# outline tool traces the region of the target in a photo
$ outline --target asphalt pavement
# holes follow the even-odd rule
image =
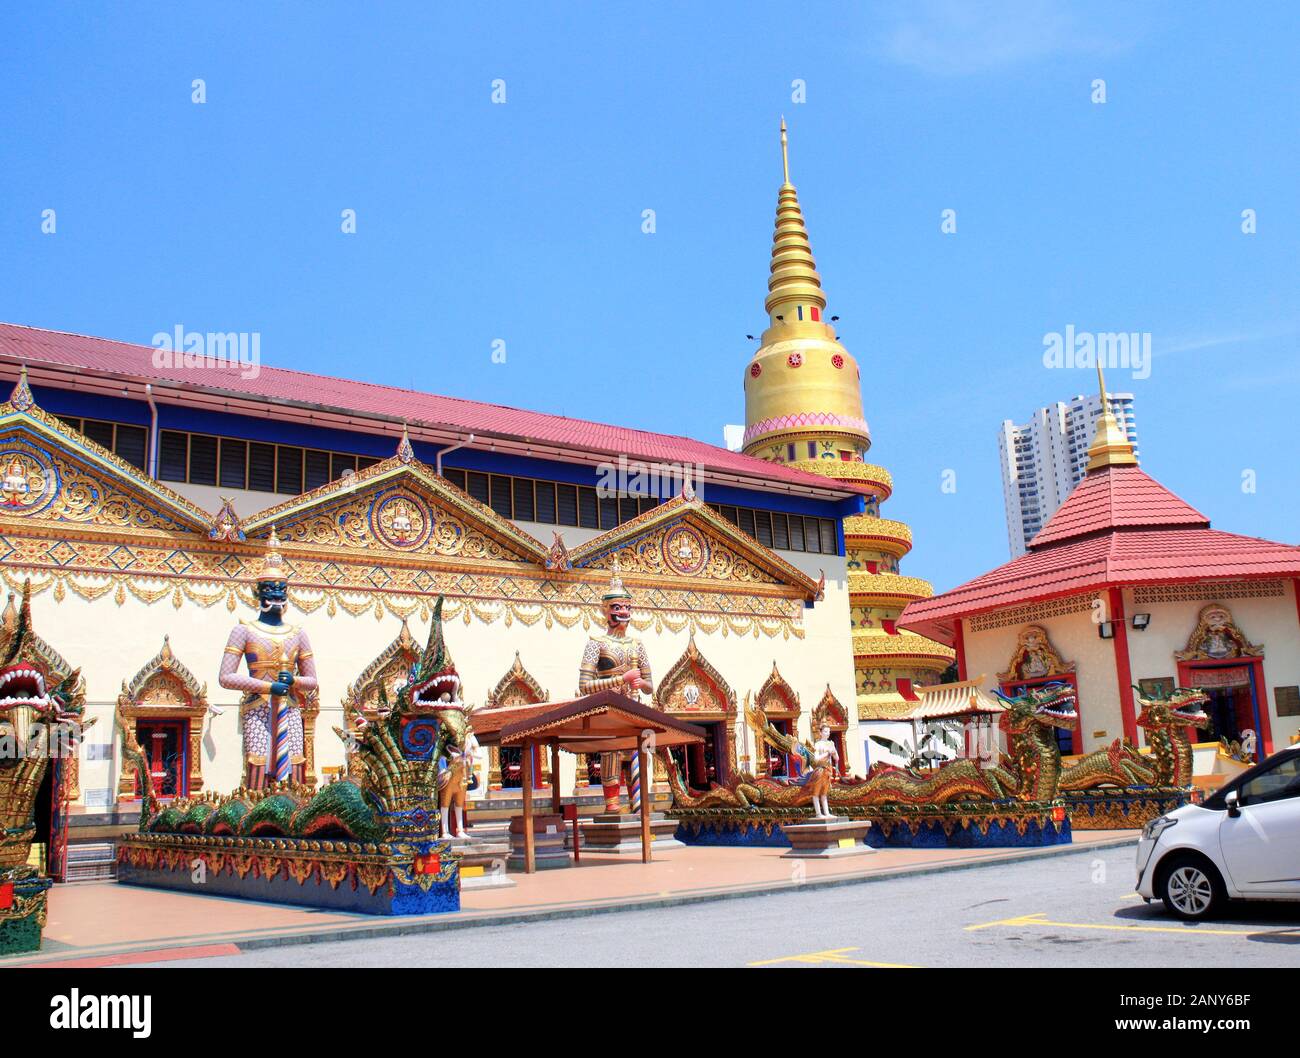
[[[1036,860],[718,902],[426,934],[248,950],[240,954],[155,964],[169,966],[626,967],[957,967],[1300,967],[1300,903],[1234,904],[1218,922],[1184,925],[1135,894],[1132,847],[1079,851]]]

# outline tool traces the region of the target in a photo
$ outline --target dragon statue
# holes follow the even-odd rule
[[[963,758],[947,762],[928,775],[910,769],[886,766],[875,768],[863,779],[830,780],[826,795],[831,805],[845,810],[880,805],[943,805],[960,802],[1009,800],[1049,801],[1054,797],[1061,764],[1052,729],[1073,727],[1077,721],[1074,691],[1066,684],[1054,684],[1031,689],[1018,697],[1002,697],[1003,711],[999,724],[1007,736],[1010,753],[993,762]],[[814,780],[798,786],[743,774],[725,786],[717,785],[701,793],[690,792],[671,758],[661,750],[672,790],[675,809],[710,809],[791,808],[811,805],[817,785]],[[752,709],[746,717],[756,732],[782,753],[798,753],[806,759],[806,747],[775,729],[760,709]]]
[[[1117,739],[1108,746],[1081,757],[1062,772],[1059,787],[1062,791],[1076,791],[1112,787],[1186,787],[1192,784],[1192,749],[1186,733],[1189,727],[1204,728],[1211,722],[1201,707],[1209,699],[1203,691],[1190,688],[1176,688],[1166,696],[1141,694],[1141,688],[1136,688],[1141,709],[1136,723],[1145,729],[1153,752],[1149,755],[1142,754],[1126,740]]]
[[[1154,785],[1179,788],[1191,786],[1193,778],[1193,751],[1188,735],[1188,728],[1205,729],[1210,725],[1210,718],[1202,708],[1209,700],[1208,695],[1200,689],[1179,687],[1173,690],[1166,696],[1141,694],[1139,687],[1138,701],[1141,707],[1136,723],[1145,729],[1155,763]]]
[[[84,684],[78,670],[73,670],[52,687],[48,685],[53,676],[33,629],[30,607],[31,581],[24,583],[21,606],[15,618],[7,612],[0,647],[4,662],[0,666],[0,955],[38,950],[46,916],[46,899],[52,881],[29,863],[32,845],[44,829],[51,849],[58,844],[65,806],[66,762],[74,756],[84,730]],[[38,802],[48,803],[48,829],[37,818]]]
[[[384,880],[393,889],[428,887],[423,875],[427,869],[440,882],[456,882],[455,859],[446,843],[438,839],[438,761],[471,736],[467,713],[453,699],[460,683],[442,645],[441,596],[435,606],[429,643],[391,702],[382,690],[377,714],[369,721],[357,710],[347,717],[350,729],[334,728],[349,748],[348,776],[316,789],[291,781],[273,783],[261,789],[240,788],[223,797],[214,793],[158,804],[150,788],[147,762],[139,751],[128,755],[144,793],[138,838],[126,840],[119,848],[119,878],[124,863],[150,872],[159,869],[160,855],[179,840],[214,854],[218,873],[231,857],[226,849],[267,848],[267,862],[277,866],[297,861],[288,873],[300,883],[315,870],[337,890],[339,876],[358,877],[376,892]],[[421,910],[415,906],[378,913],[416,913],[455,908],[426,906]],[[138,884],[175,884],[135,878]],[[273,839],[267,846],[246,839]]]

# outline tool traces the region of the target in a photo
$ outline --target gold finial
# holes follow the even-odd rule
[[[784,183],[789,185],[790,181],[788,155],[788,140],[786,123],[782,115],[780,129],[780,138],[782,151]]]
[[[408,464],[414,461],[415,455],[409,437],[407,422],[403,420],[402,435],[397,448],[396,454],[400,461]]]
[[[24,362],[20,368],[20,376],[9,399],[9,403],[15,410],[26,411],[33,407],[35,403],[28,381],[26,364]]]
[[[1087,473],[1113,466],[1135,466],[1139,463],[1132,446],[1112,411],[1106,390],[1100,353],[1097,364],[1101,413],[1093,440],[1088,450],[1089,459]]]
[[[764,307],[775,323],[794,324],[798,319],[799,306],[804,306],[804,321],[821,322],[812,318],[812,307],[820,314],[826,305],[796,191],[789,179],[787,127],[782,117],[781,130],[784,182],[779,190],[768,286],[769,292]]]

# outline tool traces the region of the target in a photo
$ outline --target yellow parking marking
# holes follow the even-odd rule
[[[1046,919],[1046,911],[1028,915],[964,927],[967,932],[999,926],[1037,926],[1076,929],[1114,931],[1171,933],[1186,936],[1220,935],[1227,936],[1244,936],[1257,935],[1261,930],[1249,930],[1214,929],[1197,926],[1154,926],[1063,922]]]
[[[861,951],[851,947],[796,955],[748,963],[750,967],[764,966],[792,962],[816,965],[821,964],[844,965],[884,968],[916,968],[907,964],[897,964],[848,958],[846,953]]]

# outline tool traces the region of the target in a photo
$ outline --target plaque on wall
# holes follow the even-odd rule
[[[1158,678],[1145,678],[1138,681],[1141,695],[1145,698],[1160,698],[1167,699],[1172,693],[1175,687],[1175,681],[1173,677],[1160,677]]]
[[[1300,716],[1300,687],[1296,686],[1274,687],[1276,710],[1278,717],[1291,716]]]

